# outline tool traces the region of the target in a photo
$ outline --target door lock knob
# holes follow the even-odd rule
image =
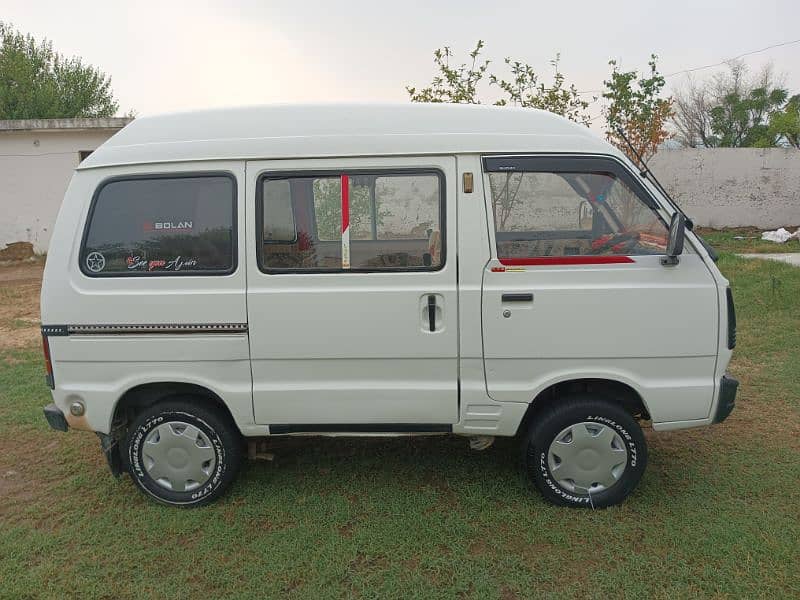
[[[507,309],[504,309],[502,315],[503,313],[503,317],[508,318],[512,317],[511,316],[511,310]]]

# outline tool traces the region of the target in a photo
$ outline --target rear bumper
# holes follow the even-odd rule
[[[713,423],[719,423],[725,420],[731,413],[735,406],[735,399],[739,383],[737,380],[725,374],[720,381],[720,390],[716,413],[714,417]]]
[[[123,471],[123,467],[121,459],[117,440],[110,436],[101,433],[97,433],[100,440],[102,450],[107,460],[109,468],[115,477],[119,477]],[[43,408],[45,418],[52,429],[65,432],[70,428],[63,413],[56,404],[52,403]]]
[[[48,423],[52,429],[65,432],[70,428],[63,413],[53,402],[44,407],[44,415]]]

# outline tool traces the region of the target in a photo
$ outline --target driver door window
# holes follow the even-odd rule
[[[668,229],[658,215],[642,197],[624,181],[610,172],[559,171],[521,171],[489,172],[488,177],[495,222],[497,252],[498,258],[525,258],[555,256],[665,254]]]

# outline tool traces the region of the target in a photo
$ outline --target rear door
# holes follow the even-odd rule
[[[248,206],[248,303],[255,419],[273,432],[358,429],[351,425],[369,425],[370,430],[440,429],[458,420],[457,366],[458,350],[455,239],[454,157],[425,158],[280,161],[249,161],[246,167]]]
[[[43,296],[44,325],[63,325],[66,331],[49,338],[56,372],[55,400],[64,408],[78,392],[94,410],[86,412],[101,419],[87,425],[105,433],[110,427],[112,403],[107,398],[118,397],[136,385],[169,381],[199,384],[223,398],[242,429],[253,423],[245,287],[244,222],[244,163],[240,161],[210,161],[200,170],[197,163],[146,165],[78,171],[70,185],[51,246],[55,251],[48,259]],[[109,407],[109,411],[96,410],[97,406]]]
[[[665,251],[667,234],[666,217],[635,176],[614,159],[603,157],[530,156],[526,157],[486,157],[484,161],[488,215],[494,215],[492,259],[485,269],[483,284],[483,327],[485,368],[488,394],[498,401],[530,402],[540,390],[555,382],[576,378],[610,378],[628,383],[645,394],[655,421],[701,419],[707,416],[713,396],[718,324],[716,286],[703,260],[688,247],[677,266],[665,267],[659,262]]]

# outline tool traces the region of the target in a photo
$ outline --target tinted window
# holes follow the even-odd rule
[[[393,174],[389,172],[368,174],[328,175],[310,177],[262,178],[260,202],[264,233],[261,260],[262,268],[285,270],[343,270],[342,250],[343,177],[346,181],[349,212],[350,270],[437,269],[443,264],[442,241],[443,187],[438,173]],[[290,241],[287,235],[277,244],[266,234],[290,222],[296,227],[295,241]],[[285,197],[278,189],[289,191],[291,202],[291,217],[282,213]]]
[[[627,255],[662,254],[666,251],[667,229],[656,213],[631,187],[611,173],[578,172],[489,172],[491,197],[494,213],[498,258],[518,258],[575,255]]]
[[[122,180],[112,181],[102,186],[94,202],[81,256],[81,269],[88,275],[218,274],[230,272],[235,268],[234,239],[235,186],[233,178],[226,176],[199,176]]]
[[[266,200],[264,204],[263,239],[264,243],[293,243],[297,237],[292,209],[290,187],[289,180],[275,180],[264,182],[264,196]]]

